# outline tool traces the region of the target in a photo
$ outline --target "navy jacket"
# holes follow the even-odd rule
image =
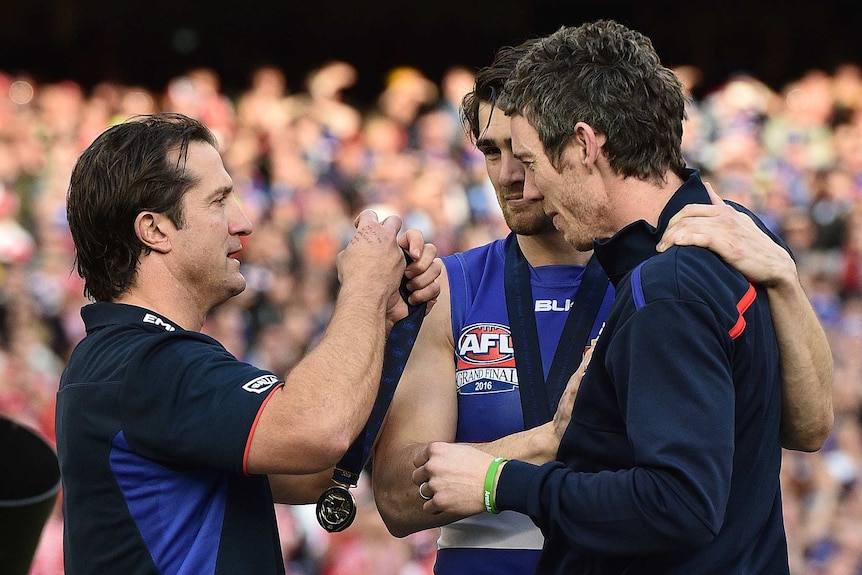
[[[697,172],[686,171],[687,182],[671,198],[660,217],[657,229],[643,221],[632,223],[608,241],[596,244],[596,253],[618,292],[576,399],[571,422],[560,444],[557,460],[540,467],[517,461],[506,463],[498,481],[497,507],[529,514],[547,537],[537,573],[726,575],[789,574],[779,488],[781,387],[778,351],[766,295],[708,249],[678,246],[658,255],[654,248],[672,216],[686,204],[710,202]]]

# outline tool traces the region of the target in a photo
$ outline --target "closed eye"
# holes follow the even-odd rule
[[[491,146],[483,146],[478,149],[485,157],[487,159],[495,159],[500,156],[501,152],[499,148]]]

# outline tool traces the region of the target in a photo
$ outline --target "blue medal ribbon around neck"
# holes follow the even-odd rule
[[[517,237],[513,235],[509,240],[506,253],[504,273],[505,294],[517,371],[524,423],[528,429],[550,421],[569,379],[581,361],[584,351],[590,344],[589,337],[599,320],[598,315],[610,282],[595,256],[591,258],[584,272],[576,295],[567,317],[546,381],[544,375],[536,323],[529,265],[518,244]]]

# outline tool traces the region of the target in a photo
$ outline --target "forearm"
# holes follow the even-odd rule
[[[375,490],[377,503],[389,529],[395,535],[400,537],[422,530],[449,524],[467,516],[450,513],[430,514],[424,511],[422,507],[424,503],[411,479],[414,457],[426,445],[416,443],[405,446],[400,454],[387,456],[399,460],[398,465],[393,465],[391,459],[385,466],[380,466],[380,471],[375,471],[375,485],[385,485],[385,489]],[[469,444],[483,452],[508,459],[518,459],[541,465],[555,457],[559,442],[551,422],[540,426],[485,443]]]
[[[559,443],[559,439],[554,430],[553,422],[549,422],[539,426],[503,437],[496,440],[484,443],[475,443],[470,445],[484,452],[494,456],[509,459],[516,459],[539,465],[555,459]]]
[[[275,392],[262,411],[252,439],[247,465],[249,473],[282,474],[303,474],[320,472],[335,465],[358,435],[368,419],[378,389],[385,339],[385,303],[359,291],[343,289],[338,298],[328,327],[317,346],[291,371],[281,389]]]
[[[813,451],[820,448],[831,430],[834,419],[832,399],[833,371],[833,358],[825,333],[803,289],[794,275],[766,288],[780,351],[783,395],[782,400],[781,438],[784,448],[806,451]]]
[[[404,446],[398,453],[388,452],[385,455],[387,461],[386,465],[372,465],[375,501],[387,527],[393,536],[404,537],[416,532],[449,524],[467,516],[449,513],[431,514],[423,510],[424,501],[419,495],[418,490],[411,479],[414,468],[413,462],[416,455],[424,446],[424,444],[412,443]],[[377,453],[375,457],[384,455]]]
[[[274,501],[278,503],[296,505],[315,503],[323,492],[329,487],[333,485],[332,478],[333,470],[329,469],[315,474],[301,475],[286,475],[274,474],[268,476]]]
[[[383,303],[343,289],[339,296],[329,324],[319,343],[287,377],[285,389],[293,388],[306,414],[304,418],[308,423],[320,427],[319,431],[333,437],[339,437],[344,449],[355,439],[366,423],[377,394],[382,366],[386,336],[385,307]]]

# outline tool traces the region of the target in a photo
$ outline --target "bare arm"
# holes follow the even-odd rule
[[[752,281],[766,288],[779,347],[782,378],[782,405],[781,440],[785,448],[804,451],[815,451],[821,447],[831,430],[834,420],[832,398],[833,358],[825,333],[798,278],[796,266],[789,254],[774,242],[746,215],[723,203],[707,184],[713,199],[713,205],[688,205],[672,219],[657,249],[662,252],[672,245],[697,245],[712,250]]]
[[[274,501],[278,503],[297,505],[315,503],[323,492],[332,485],[333,468],[315,474],[299,475],[270,474],[268,477]]]
[[[298,363],[288,375],[282,388],[275,392],[262,410],[251,441],[247,464],[249,473],[314,473],[332,467],[346,450],[366,421],[376,395],[386,334],[386,314],[391,296],[395,293],[405,268],[404,258],[395,238],[401,221],[389,217],[381,226],[372,212],[364,212],[352,241],[339,255],[337,263],[341,286],[330,322],[318,345]]]
[[[404,276],[408,279],[407,286],[411,293],[409,299],[411,304],[427,303],[426,313],[429,313],[435,303],[440,291],[438,279],[442,269],[442,264],[436,257],[436,247],[431,244],[425,244],[421,233],[412,229],[406,231],[397,243],[408,252],[414,261],[407,265]],[[289,504],[306,504],[316,502],[323,491],[333,485],[334,466],[317,473],[300,475],[274,474],[268,475],[274,502]],[[390,322],[397,321],[400,313],[391,305],[388,313]],[[400,308],[401,302],[397,302]]]
[[[337,267],[341,286],[330,322],[320,342],[289,374],[283,387],[274,392],[262,410],[250,441],[247,465],[248,473],[283,474],[304,474],[321,472],[335,465],[366,423],[377,392],[387,331],[391,324],[407,314],[407,308],[397,290],[405,269],[402,247],[396,237],[401,225],[400,218],[390,217],[379,224],[375,213],[367,209],[356,219],[357,230],[347,247],[337,257]],[[415,256],[416,250],[422,251],[421,234],[415,232],[400,240]],[[435,297],[439,289],[433,281],[420,297]],[[426,274],[423,280],[414,278],[414,284],[429,279]]]
[[[430,441],[454,441],[457,422],[457,405],[455,385],[454,348],[451,326],[448,281],[444,267],[440,282],[441,292],[436,305],[426,317],[401,378],[374,448],[372,485],[377,506],[390,532],[399,537],[454,521],[459,517],[433,516],[422,511],[422,500],[411,480],[415,453]]]
[[[457,398],[455,384],[454,345],[451,322],[449,291],[444,269],[441,279],[441,294],[436,306],[426,319],[402,377],[375,448],[373,486],[378,508],[391,533],[400,537],[421,530],[448,524],[465,516],[444,513],[431,515],[423,510],[423,502],[411,478],[415,468],[414,461],[430,442],[452,442],[455,438],[457,423]],[[553,421],[540,426],[486,443],[472,445],[488,454],[540,463],[551,460],[556,454],[561,435],[568,423],[574,399],[585,362],[570,381]]]

